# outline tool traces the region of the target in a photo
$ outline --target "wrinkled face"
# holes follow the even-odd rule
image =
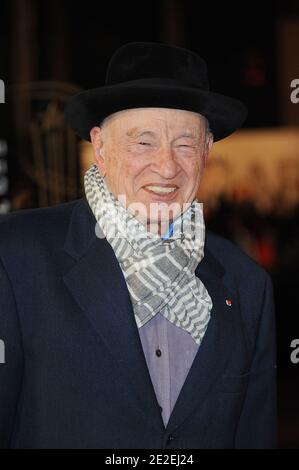
[[[199,187],[206,161],[212,145],[212,135],[206,132],[206,120],[198,114],[189,111],[164,108],[135,108],[114,113],[106,120],[101,128],[96,127],[91,130],[91,137],[97,166],[102,176],[104,176],[109,189],[116,197],[120,197],[125,206],[143,223],[162,223],[167,227],[167,223],[178,216],[184,209],[184,204],[192,203]]]

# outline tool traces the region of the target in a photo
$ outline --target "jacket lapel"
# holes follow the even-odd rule
[[[164,429],[164,425],[144,355],[133,311],[129,294],[123,274],[110,244],[104,239],[97,238],[95,234],[96,221],[85,198],[82,198],[74,209],[65,243],[65,251],[76,260],[75,264],[64,276],[64,281],[71,294],[85,313],[119,366],[120,372],[124,380],[134,393],[140,408],[145,415],[147,420],[151,420],[160,431]]]
[[[210,294],[213,304],[210,320],[205,334],[173,410],[166,428],[168,432],[173,433],[188,417],[192,416],[192,412],[209,396],[209,392],[212,388],[218,377],[223,371],[232,351],[236,327],[236,316],[238,308],[236,293],[225,286],[222,280],[225,270],[214,257],[207,247],[206,242],[205,254],[204,258],[198,266],[196,270],[196,274],[202,281]],[[232,301],[231,307],[225,303],[227,299]]]
[[[82,198],[74,208],[65,243],[65,251],[75,259],[73,267],[64,275],[64,281],[70,292],[88,318],[118,364],[123,378],[134,394],[141,410],[159,431],[165,430],[163,421],[144,355],[126,283],[120,267],[112,249],[106,239],[98,239],[95,234],[96,221],[86,199]],[[206,246],[204,258],[198,266],[196,273],[204,283],[213,301],[213,308],[207,330],[174,408],[166,428],[168,432],[174,432],[206,398],[213,384],[229,359],[233,342],[226,339],[233,338],[235,326],[234,318],[237,312],[236,292],[229,291],[222,281],[225,269],[214,257]],[[232,299],[232,306],[226,305],[226,299]]]

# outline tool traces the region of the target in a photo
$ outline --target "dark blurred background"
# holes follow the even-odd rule
[[[208,228],[230,239],[241,247],[270,273],[274,284],[276,306],[278,357],[279,439],[281,448],[299,448],[299,365],[291,362],[291,342],[299,336],[299,223],[299,105],[291,102],[291,81],[299,78],[299,4],[298,0],[234,2],[204,2],[192,0],[160,0],[120,2],[106,2],[59,0],[0,0],[0,77],[5,83],[5,104],[0,104],[0,213],[56,204],[82,196],[82,176],[91,158],[88,146],[77,139],[64,121],[63,108],[70,96],[82,89],[104,85],[107,63],[118,46],[130,41],[148,41],[163,42],[192,49],[207,61],[211,87],[215,91],[238,98],[247,104],[250,112],[244,128],[231,142],[237,147],[218,147],[206,178],[203,193]],[[223,180],[229,182],[229,188],[223,188]],[[216,190],[211,193],[213,177]]]

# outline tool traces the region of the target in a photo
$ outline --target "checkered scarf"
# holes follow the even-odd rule
[[[189,333],[197,344],[200,344],[207,328],[212,307],[212,301],[203,283],[195,274],[195,269],[204,256],[205,228],[203,213],[203,204],[195,201],[174,220],[172,227],[173,234],[169,238],[164,239],[146,229],[145,225],[138,221],[109,190],[104,179],[100,174],[95,163],[86,173],[84,179],[85,195],[97,222],[96,231],[98,237],[106,237],[113,249],[124,275],[130,296],[137,325],[139,329],[159,312],[163,314],[166,319]]]

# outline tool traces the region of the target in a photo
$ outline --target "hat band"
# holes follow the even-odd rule
[[[107,86],[116,85],[130,85],[128,84],[137,85],[165,85],[177,87],[185,87],[198,89],[206,91],[209,91],[208,83],[205,87],[199,83],[192,83],[188,81],[162,77],[153,77],[151,78],[142,78],[134,80],[131,80],[123,82],[112,82],[107,79],[106,84]]]

